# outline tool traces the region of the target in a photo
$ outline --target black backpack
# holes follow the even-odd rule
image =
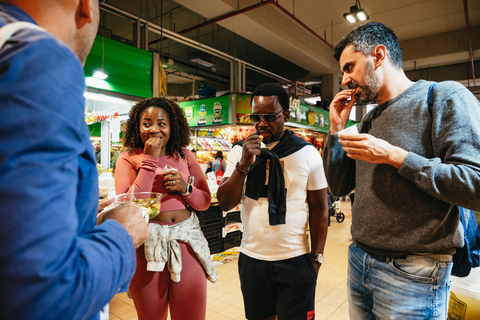
[[[464,234],[464,246],[457,249],[456,253],[453,256],[453,266],[451,274],[458,277],[465,277],[469,275],[471,269],[480,266],[480,233],[477,221],[473,210],[458,207],[460,214],[460,218],[463,226]],[[430,112],[432,113],[434,99],[433,94],[436,83],[434,83],[429,87],[427,100]]]

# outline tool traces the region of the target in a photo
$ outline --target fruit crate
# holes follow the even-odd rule
[[[206,239],[218,238],[222,238],[223,227],[221,222],[215,222],[213,223],[208,223],[201,227],[203,233]]]
[[[223,251],[227,250],[231,248],[240,246],[243,233],[241,232],[243,231],[236,231],[234,232],[228,233],[224,239],[223,237]]]
[[[214,254],[219,253],[223,251],[223,239],[221,238],[210,238],[212,239],[207,239],[209,248],[210,250],[210,254]]]
[[[200,221],[200,225],[202,226],[207,225],[211,223],[222,223],[223,213],[219,206],[211,206],[205,211],[196,211],[196,213]]]
[[[235,212],[229,212],[224,218],[224,226],[225,226],[232,223],[241,222],[240,210]]]

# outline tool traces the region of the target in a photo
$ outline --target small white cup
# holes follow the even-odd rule
[[[354,126],[351,126],[338,132],[338,135],[343,134],[350,135],[359,134],[358,129],[356,125],[352,125]]]

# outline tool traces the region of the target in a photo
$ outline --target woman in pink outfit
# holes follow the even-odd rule
[[[162,200],[160,215],[150,220],[149,227],[151,236],[145,245],[137,249],[137,269],[130,286],[130,291],[140,320],[166,319],[169,306],[172,320],[204,320],[206,311],[206,280],[216,281],[217,276],[211,264],[207,242],[204,237],[195,214],[190,208],[203,211],[209,207],[211,200],[210,192],[204,175],[196,159],[190,151],[184,148],[189,144],[190,131],[183,112],[177,104],[165,98],[151,98],[138,103],[131,109],[129,118],[125,124],[124,152],[119,156],[116,167],[116,178],[115,185],[117,194],[126,193],[131,187],[136,192],[158,192],[168,194]]]

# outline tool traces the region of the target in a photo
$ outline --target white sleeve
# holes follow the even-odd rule
[[[235,145],[231,150],[227,158],[227,163],[226,170],[223,177],[230,177],[233,173],[235,170],[236,163],[240,161],[242,155],[243,149],[240,145]]]
[[[309,178],[308,176],[307,190],[317,190],[326,188],[328,185],[327,183],[323,166],[323,162],[322,158],[317,150],[313,147],[308,146],[304,148],[308,150],[307,158],[310,168]]]

